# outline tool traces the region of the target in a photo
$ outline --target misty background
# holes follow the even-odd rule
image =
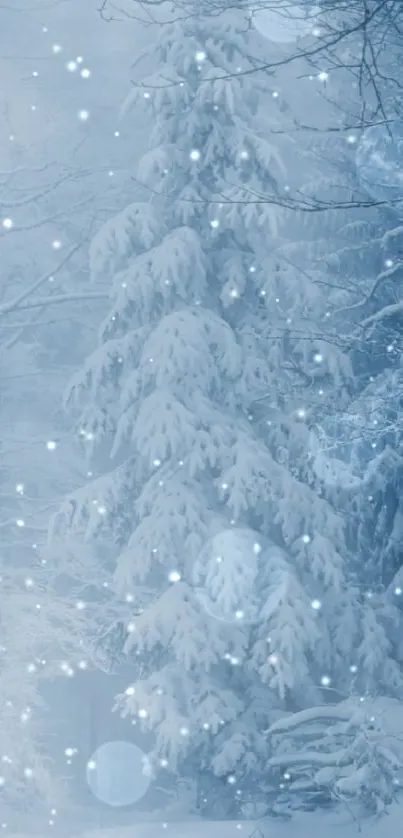
[[[152,35],[142,25],[123,20],[107,23],[101,17],[96,0],[23,3],[13,2],[0,8],[0,172],[22,170],[22,178],[13,181],[11,205],[18,204],[6,214],[19,217],[15,224],[29,228],[7,240],[2,236],[2,301],[13,298],[23,271],[31,283],[57,265],[59,252],[52,249],[52,242],[60,240],[62,248],[74,243],[84,216],[90,228],[125,204],[124,195],[130,192],[130,175],[147,139],[146,125],[123,125],[119,111],[130,87],[131,65]],[[14,535],[1,545],[12,561],[27,561],[27,550],[45,540],[46,520],[60,497],[63,481],[59,479],[72,453],[63,448],[63,435],[67,427],[62,410],[62,398],[66,377],[60,374],[60,365],[68,377],[93,340],[92,317],[96,325],[102,311],[95,300],[80,319],[76,308],[65,310],[24,331],[22,342],[25,352],[17,345],[11,364],[0,358],[7,367],[3,386],[14,388],[11,402],[3,391],[2,406],[5,423],[12,431],[1,447],[12,494],[13,483],[24,483],[23,507],[27,530],[20,539]],[[71,778],[74,802],[88,808],[79,821],[115,823],[120,815],[99,804],[89,790],[85,779],[86,763],[98,745],[110,740],[132,738],[130,723],[111,713],[114,696],[127,682],[127,672],[114,679],[105,673],[84,673],[70,681],[62,676],[46,686],[46,699],[51,710],[47,748],[59,775]],[[60,172],[60,190],[24,205],[25,200],[40,193],[55,179]],[[57,450],[58,464],[51,456],[43,460],[46,441],[56,438],[61,443]],[[86,255],[76,263],[78,290],[86,283]],[[70,486],[78,485],[84,475],[76,458],[72,470]],[[63,278],[50,278],[56,293],[63,285]],[[71,750],[78,752],[74,759],[65,755]],[[71,823],[57,828],[71,830]],[[122,821],[131,817],[127,813],[120,816]],[[15,500],[9,506],[15,511]]]

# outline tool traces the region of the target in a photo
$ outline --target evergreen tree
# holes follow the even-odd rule
[[[321,689],[349,687],[353,663],[366,686],[392,666],[383,629],[354,584],[339,500],[326,497],[309,459],[309,400],[317,385],[313,370],[323,361],[317,328],[322,336],[327,297],[316,272],[310,277],[284,260],[290,220],[278,206],[285,203],[286,170],[280,153],[258,129],[259,97],[264,97],[266,130],[284,125],[274,91],[249,71],[254,70],[253,45],[242,15],[231,12],[204,18],[187,16],[163,27],[153,54],[162,69],[136,86],[132,104],[144,103],[153,117],[149,151],[140,161],[138,178],[149,189],[150,199],[130,205],[101,229],[90,247],[93,281],[110,282],[111,309],[100,330],[99,344],[69,387],[69,400],[81,406],[80,429],[91,440],[95,477],[66,503],[55,524],[59,531],[83,532],[89,541],[113,536],[117,557],[115,577],[119,616],[134,608],[126,624],[125,654],[133,660],[133,682],[116,703],[125,715],[136,715],[155,735],[155,758],[174,771],[196,764],[208,790],[215,775],[223,807],[230,812],[251,777],[261,776],[267,757],[262,732],[280,707],[298,708],[320,698]],[[342,386],[352,373],[337,349],[325,359],[326,376]],[[258,404],[268,399],[272,416],[260,416]],[[368,637],[376,644],[369,661]],[[272,195],[272,201],[256,199],[256,194]],[[296,373],[305,385],[297,389]]]

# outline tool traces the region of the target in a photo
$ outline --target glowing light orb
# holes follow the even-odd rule
[[[259,33],[272,42],[282,45],[292,44],[303,38],[315,34],[317,18],[319,10],[317,6],[309,5],[305,8],[298,3],[287,0],[279,0],[270,3],[271,8],[264,8],[264,3],[258,3],[250,8],[253,26]]]
[[[88,762],[86,774],[89,787],[93,795],[100,801],[111,807],[123,807],[132,805],[144,797],[148,790],[152,779],[151,767],[148,759],[141,749],[132,743],[124,741],[112,741],[104,744],[97,749]]]
[[[393,203],[399,212],[403,212],[403,171],[402,166],[403,144],[403,122],[396,121],[386,125],[382,124],[369,127],[363,133],[357,146],[356,159],[357,172],[362,185],[373,199],[377,201],[384,201]]]
[[[258,622],[262,604],[262,594],[259,588],[259,566],[264,545],[259,535],[254,530],[233,528],[221,532],[209,540],[201,552],[193,568],[192,581],[195,593],[204,611],[213,619],[232,624],[252,624]]]

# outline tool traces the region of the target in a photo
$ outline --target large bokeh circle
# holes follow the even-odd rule
[[[134,744],[126,741],[111,741],[100,746],[91,757],[87,764],[87,780],[90,790],[98,800],[112,807],[123,807],[132,805],[140,800],[147,793],[151,780],[151,769],[149,761],[141,749]]]
[[[269,41],[282,45],[292,44],[312,34],[315,28],[319,7],[302,2],[298,3],[291,0],[277,0],[276,4],[272,2],[265,8],[263,2],[250,3],[250,10],[254,28]]]

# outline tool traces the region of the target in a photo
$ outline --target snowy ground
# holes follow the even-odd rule
[[[390,808],[389,814],[379,818],[369,819],[360,823],[354,821],[350,813],[326,814],[319,812],[308,814],[297,813],[290,821],[282,821],[274,819],[262,820],[257,822],[247,821],[240,822],[234,821],[202,821],[190,818],[176,821],[161,822],[153,820],[134,823],[130,826],[107,828],[99,826],[95,829],[74,830],[74,838],[297,838],[358,838],[402,838],[403,804]],[[11,834],[11,838],[37,838],[45,833],[28,831]],[[46,829],[46,836],[57,838],[65,833],[56,824],[50,829]]]
[[[157,823],[139,823],[127,828],[94,830],[86,832],[76,838],[171,838],[223,838],[271,838],[322,838],[352,838],[360,834],[367,838],[401,838],[402,830],[403,806],[397,806],[384,817],[361,823],[354,822],[349,814],[332,816],[316,813],[305,815],[299,814],[287,822],[272,820],[254,822],[214,822],[191,820],[179,822]]]

